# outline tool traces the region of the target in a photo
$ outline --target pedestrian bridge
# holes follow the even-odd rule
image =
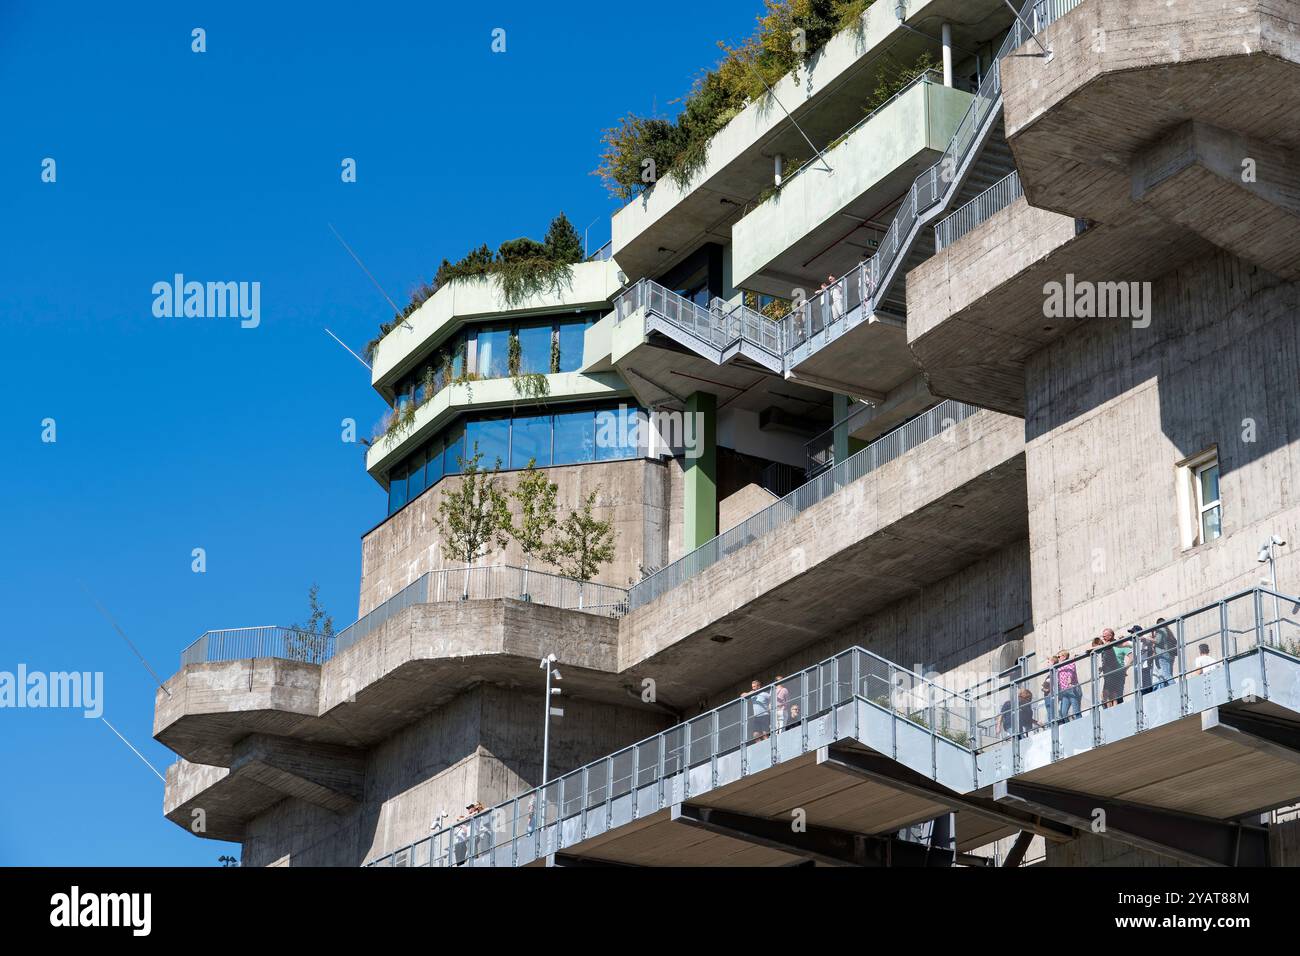
[[[953,865],[973,850],[1016,832],[1066,841],[1104,815],[1107,836],[1196,864],[1266,865],[1269,835],[1250,817],[1300,798],[1300,600],[1254,588],[1164,622],[1176,644],[1163,684],[1150,680],[1143,652],[1153,628],[1121,639],[1132,647],[1124,675],[1126,692],[1114,701],[1115,674],[1105,674],[1105,648],[1076,657],[1082,712],[1062,719],[1053,693],[1044,701],[1041,689],[1052,671],[1011,675],[975,688],[955,692],[857,646],[764,689],[770,708],[748,694],[370,863],[381,866],[672,865]],[[943,849],[898,839],[899,829],[950,814],[955,822],[954,841]]]

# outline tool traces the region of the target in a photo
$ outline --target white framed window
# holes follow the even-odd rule
[[[1222,501],[1220,491],[1220,467],[1216,445],[1178,463],[1177,467],[1178,479],[1178,502],[1183,549],[1194,547],[1219,538],[1222,534]]]
[[[1199,538],[1201,543],[1216,539],[1222,534],[1221,509],[1221,502],[1219,486],[1219,464],[1217,458],[1196,467],[1194,471]]]

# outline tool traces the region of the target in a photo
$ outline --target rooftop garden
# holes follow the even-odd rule
[[[421,282],[411,293],[408,303],[391,321],[381,323],[378,335],[365,346],[366,356],[373,362],[374,351],[384,336],[413,313],[439,289],[455,281],[479,281],[495,276],[499,278],[502,297],[508,307],[515,307],[535,295],[549,291],[558,294],[570,284],[573,265],[585,259],[582,240],[565,214],[561,212],[552,220],[543,241],[523,237],[502,242],[495,253],[485,243],[454,262],[444,258],[431,282]]]
[[[876,0],[764,0],[764,11],[751,35],[734,47],[719,40],[724,55],[718,64],[695,81],[675,121],[628,114],[602,135],[603,151],[597,173],[613,196],[628,200],[652,187],[657,180],[668,175],[687,185],[704,166],[710,139],[749,104],[768,95],[768,89],[814,56],[835,34],[847,28],[860,27],[862,15]]]

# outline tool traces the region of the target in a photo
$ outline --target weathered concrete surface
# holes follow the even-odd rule
[[[680,709],[733,684],[739,675],[759,675],[798,648],[852,624],[857,620],[1027,535],[1023,477],[1023,427],[1021,421],[986,411],[955,425],[947,436],[928,441],[802,513],[783,527],[748,544],[679,587],[625,617],[620,630],[619,669],[626,676],[654,678],[661,699]]]
[[[1192,120],[1169,132],[1161,141],[1138,153],[1133,160],[1133,198],[1168,220],[1188,228],[1210,242],[1287,280],[1300,279],[1300,157],[1294,152]]]
[[[1023,417],[1025,410],[1025,362],[1029,356],[1077,328],[1081,320],[1045,316],[1048,284],[1065,283],[1069,275],[1078,283],[1106,284],[1148,281],[1193,256],[1206,254],[1213,246],[1142,208],[1126,210],[1116,222],[1094,224],[1080,233],[1075,219],[1033,207],[1022,197],[908,274],[908,341],[933,393]]]
[[[933,674],[941,686],[958,692],[1006,669],[1019,654],[1021,636],[1032,627],[1028,539],[1020,539],[946,577],[925,584],[903,598],[805,646],[772,664],[768,669],[738,679],[709,697],[708,708],[719,706],[749,690],[749,680],[756,677],[766,683],[780,676],[793,674],[829,658],[852,646],[859,646],[920,674]]]
[[[358,865],[429,835],[436,817],[453,820],[473,801],[493,805],[540,782],[541,725],[539,692],[536,686],[514,690],[481,684],[412,724],[391,734],[366,754],[364,795],[356,809],[338,815],[298,799],[287,799],[248,818],[244,838],[244,865],[265,866],[278,861],[294,865]],[[565,716],[552,724],[550,772],[555,776],[664,729],[672,719],[631,699],[625,707],[565,697]]]
[[[532,686],[540,657],[553,651],[567,666],[566,685],[570,692],[609,701],[626,697],[616,670],[617,620],[511,600],[418,604],[394,616],[375,632],[321,666],[265,658],[186,666],[156,693],[154,738],[190,761],[229,767],[237,743],[248,735],[262,733],[315,743],[367,748],[480,682]]]
[[[1294,0],[1198,0],[1194,3],[1169,3],[1165,0],[1089,0],[1043,31],[1042,38],[1053,56],[1012,56],[1002,66],[1007,135],[1031,205],[1106,223],[1132,205],[1130,163],[1135,152],[1160,141],[1169,131],[1193,119],[1292,150],[1300,148],[1300,126],[1295,121],[1295,103],[1300,100],[1300,5]]]
[[[739,524],[749,517],[768,507],[779,499],[776,495],[757,484],[750,484],[721,501],[719,505],[719,534]]]
[[[680,540],[682,477],[679,462],[635,459],[541,469],[557,487],[558,516],[561,520],[593,491],[598,492],[593,514],[599,519],[613,521],[616,537],[614,559],[594,580],[624,588],[641,577],[641,567],[659,567],[671,560],[672,546]],[[463,478],[448,477],[362,537],[362,576],[358,617],[367,613],[428,571],[464,567],[444,557],[437,525],[438,505],[449,491],[459,488]],[[513,539],[504,551],[492,555],[489,562],[523,567],[524,559]],[[522,473],[515,471],[501,475],[502,488],[514,488]],[[553,573],[555,569],[534,561],[533,568]]]
[[[1026,453],[1036,646],[1040,653],[1085,642],[1106,626],[1120,627],[1186,611],[1258,582],[1264,570],[1255,560],[1259,545],[1274,532],[1294,542],[1300,532],[1300,443],[1300,408],[1294,399],[1300,374],[1300,290],[1226,253],[1215,253],[1169,274],[1152,286],[1152,323],[1146,330],[1109,322],[1083,323],[1075,333],[1032,356],[1027,365]],[[1219,449],[1223,537],[1183,550],[1176,464],[1214,445]],[[1279,550],[1277,574],[1283,591],[1293,590],[1300,563],[1292,546]]]

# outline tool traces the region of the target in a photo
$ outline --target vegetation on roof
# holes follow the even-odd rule
[[[558,294],[568,287],[572,277],[572,266],[584,260],[582,240],[565,214],[561,212],[551,222],[542,242],[525,237],[503,241],[495,253],[485,244],[471,250],[456,263],[444,258],[431,282],[422,282],[412,291],[409,302],[391,321],[380,324],[379,334],[364,347],[366,355],[372,362],[375,349],[384,336],[412,314],[439,289],[457,280],[475,281],[494,276],[499,278],[502,297],[507,307],[515,307],[534,295],[549,291]]]
[[[648,189],[659,179],[669,175],[685,185],[703,168],[710,139],[749,103],[768,95],[768,88],[800,67],[841,30],[861,24],[861,17],[875,0],[764,0],[764,10],[753,33],[735,47],[719,41],[724,56],[719,63],[696,80],[674,122],[630,113],[604,132],[600,166],[596,171],[612,195],[627,200]]]

